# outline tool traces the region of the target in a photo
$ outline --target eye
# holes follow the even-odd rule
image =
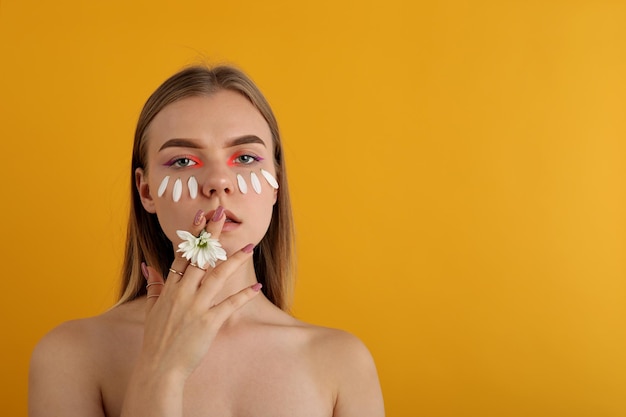
[[[172,159],[165,164],[167,167],[184,168],[194,166],[200,166],[202,165],[201,161],[200,161],[195,158],[185,156],[183,157],[177,157]]]
[[[192,166],[196,164],[197,163],[189,158],[183,157],[184,158],[180,158],[174,161],[172,165],[179,167],[183,167]]]
[[[244,154],[237,156],[231,160],[231,165],[237,164],[246,165],[263,160],[263,158],[256,156],[247,154]]]

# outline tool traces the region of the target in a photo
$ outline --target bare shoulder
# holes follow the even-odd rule
[[[367,375],[372,376],[377,376],[374,360],[367,346],[356,336],[346,331],[332,328],[318,327],[313,327],[312,331],[315,335],[312,340],[312,347],[317,356],[336,373],[337,378],[350,379]]]
[[[276,340],[285,345],[289,346],[300,354],[304,354],[313,360],[329,365],[335,362],[333,369],[342,369],[348,367],[361,365],[368,366],[373,365],[373,359],[366,345],[356,336],[346,331],[328,327],[319,326],[302,321],[282,311],[274,311],[267,323],[275,332]]]
[[[363,417],[367,416],[376,417],[384,417],[384,408],[382,394],[374,360],[367,346],[357,336],[342,330],[310,325],[303,325],[309,336],[307,337],[309,350],[314,362],[315,372],[327,381],[332,381],[335,391],[335,404],[334,417],[356,416]]]
[[[98,316],[65,322],[48,332],[36,345],[31,356],[29,374],[29,416],[67,415],[98,416],[103,414],[100,393],[100,381],[104,359],[109,356],[111,348],[115,343],[115,334],[129,324],[117,319],[117,313],[108,312]]]
[[[105,342],[114,334],[133,324],[133,316],[125,313],[133,307],[127,306],[123,306],[106,312],[97,316],[69,321],[61,324],[53,329],[42,338],[33,350],[32,359],[34,365],[38,365],[38,360],[43,359],[45,363],[50,362],[51,357],[61,361],[65,357],[69,357],[73,363],[86,359],[99,356],[110,344]]]
[[[350,354],[369,355],[369,351],[363,342],[356,336],[346,331],[338,329],[318,326],[309,325],[310,328],[313,335],[312,341],[319,349],[332,351],[328,353],[343,354]]]

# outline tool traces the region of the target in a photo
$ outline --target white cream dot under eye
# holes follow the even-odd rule
[[[250,178],[251,176],[251,181],[252,187],[257,194],[260,194],[261,192],[262,191],[260,182],[257,175],[253,172],[251,172]]]
[[[157,192],[158,197],[162,197],[165,191],[169,181],[170,176],[166,176],[162,181],[158,189],[158,194]]]
[[[247,192],[247,185],[244,178],[239,174],[237,174],[237,180],[238,186],[242,194],[246,194]]]
[[[261,169],[261,172],[262,174],[270,185],[271,186],[275,189],[278,189],[279,187],[277,180],[272,176],[272,174],[265,170]]]
[[[197,181],[194,176],[191,176],[188,181],[188,187],[191,199],[195,199],[197,197],[198,191],[198,185]]]
[[[178,202],[180,199],[182,195],[182,181],[179,179],[177,179],[174,185],[172,197],[174,202]]]

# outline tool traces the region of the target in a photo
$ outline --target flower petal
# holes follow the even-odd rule
[[[182,230],[177,230],[176,232],[179,238],[186,240],[188,240],[195,239],[196,237],[190,233],[186,231]]]

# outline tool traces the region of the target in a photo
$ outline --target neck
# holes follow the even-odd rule
[[[252,257],[247,262],[242,265],[228,277],[222,277],[225,281],[222,288],[215,297],[214,304],[218,304],[240,291],[257,283],[257,280]]]

